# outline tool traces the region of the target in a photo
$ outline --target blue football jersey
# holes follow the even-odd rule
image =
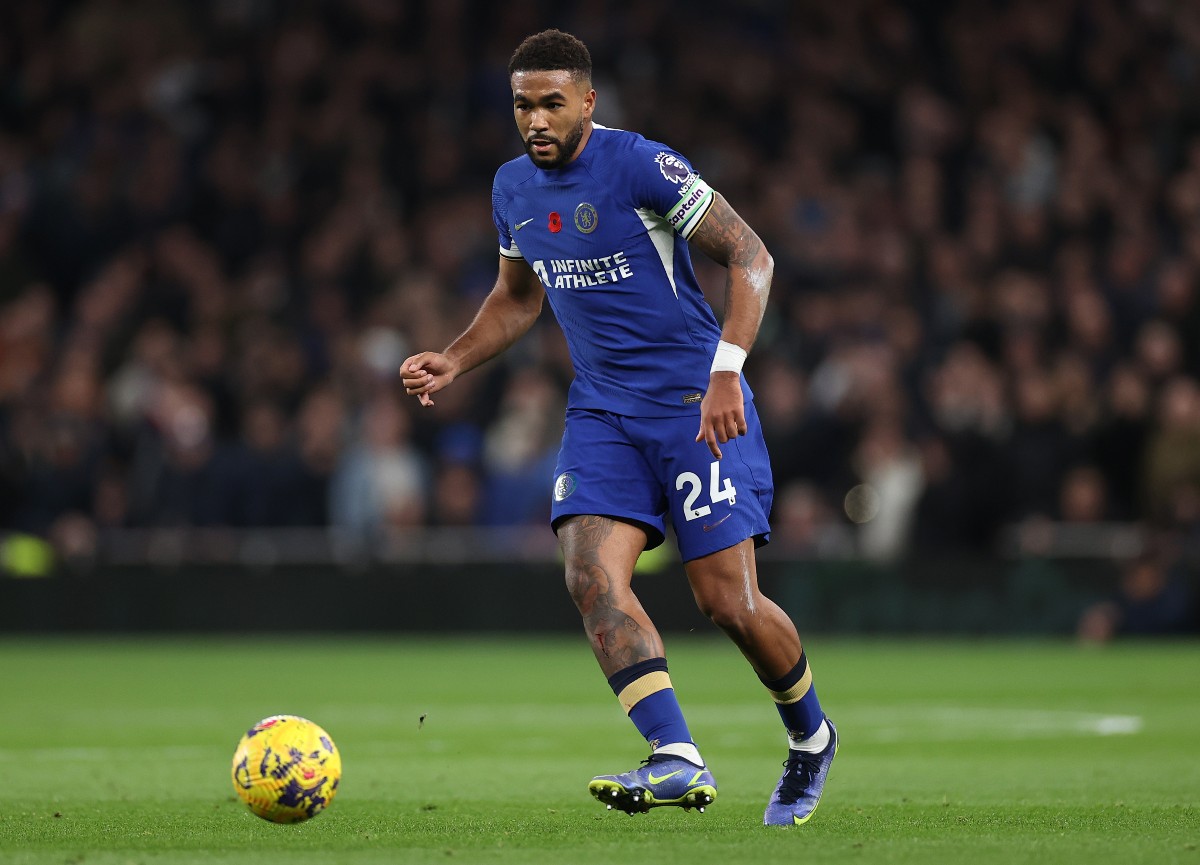
[[[586,146],[576,159],[559,169],[543,170],[524,155],[499,167],[493,187],[493,213],[502,257],[526,261],[542,281],[553,311],[566,337],[576,374],[567,399],[570,408],[603,410],[626,416],[659,417],[699,413],[699,403],[708,385],[711,362],[721,334],[717,319],[703,296],[692,266],[687,241],[712,206],[716,194],[679,153],[635,133],[595,125]],[[744,398],[753,399],[743,377]]]

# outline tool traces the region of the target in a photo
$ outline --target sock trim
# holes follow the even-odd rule
[[[792,669],[777,679],[768,679],[760,674],[759,679],[768,690],[779,692],[786,691],[797,683],[808,669],[808,661],[806,652],[802,649],[799,659]]]
[[[650,672],[623,688],[617,696],[627,715],[631,712],[640,701],[658,692],[672,688],[669,674],[664,670]]]
[[[800,680],[790,688],[784,691],[770,691],[773,700],[779,705],[789,705],[800,701],[812,687],[812,674],[810,669],[806,669]]]
[[[607,681],[614,693],[618,695],[628,686],[650,672],[659,671],[668,672],[667,662],[663,656],[644,660],[618,671],[612,675],[608,677]]]
[[[777,704],[788,705],[799,701],[806,695],[812,685],[812,675],[805,652],[802,650],[800,658],[794,667],[785,675],[773,681],[760,676],[760,680],[769,691]]]

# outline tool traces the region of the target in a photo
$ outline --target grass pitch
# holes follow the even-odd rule
[[[719,782],[719,799],[704,815],[665,808],[633,817],[603,810],[585,791],[591,775],[635,767],[646,749],[612,697],[583,639],[346,639],[300,634],[268,641],[228,639],[2,639],[0,647],[0,861],[4,863],[356,863],[785,863],[1200,863],[1200,648],[1195,644],[1122,644],[1091,650],[1064,643],[846,641],[814,638],[808,644],[822,701],[841,731],[842,744],[821,808],[808,826],[787,830],[763,828],[760,815],[784,759],[783,735],[772,705],[734,648],[722,640],[667,638],[673,677],[694,733]],[[330,809],[305,825],[277,826],[253,818],[233,796],[229,764],[238,737],[255,721],[272,713],[300,713],[325,726],[342,750],[346,774]]]

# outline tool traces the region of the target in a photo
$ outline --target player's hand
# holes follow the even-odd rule
[[[717,443],[724,443],[747,432],[743,397],[739,374],[735,372],[715,372],[710,375],[709,387],[701,403],[701,423],[695,442],[706,441],[714,458],[721,459],[722,453]]]
[[[400,368],[400,374],[407,394],[416,396],[423,407],[434,405],[431,395],[448,386],[456,376],[458,367],[444,354],[433,352],[424,352],[405,359]]]

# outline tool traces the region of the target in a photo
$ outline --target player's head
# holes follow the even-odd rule
[[[562,167],[573,159],[590,133],[590,123],[596,95],[591,85],[591,56],[585,44],[574,36],[551,28],[528,37],[514,51],[508,67],[514,100],[514,114],[526,150],[531,160],[540,167],[550,169]]]

